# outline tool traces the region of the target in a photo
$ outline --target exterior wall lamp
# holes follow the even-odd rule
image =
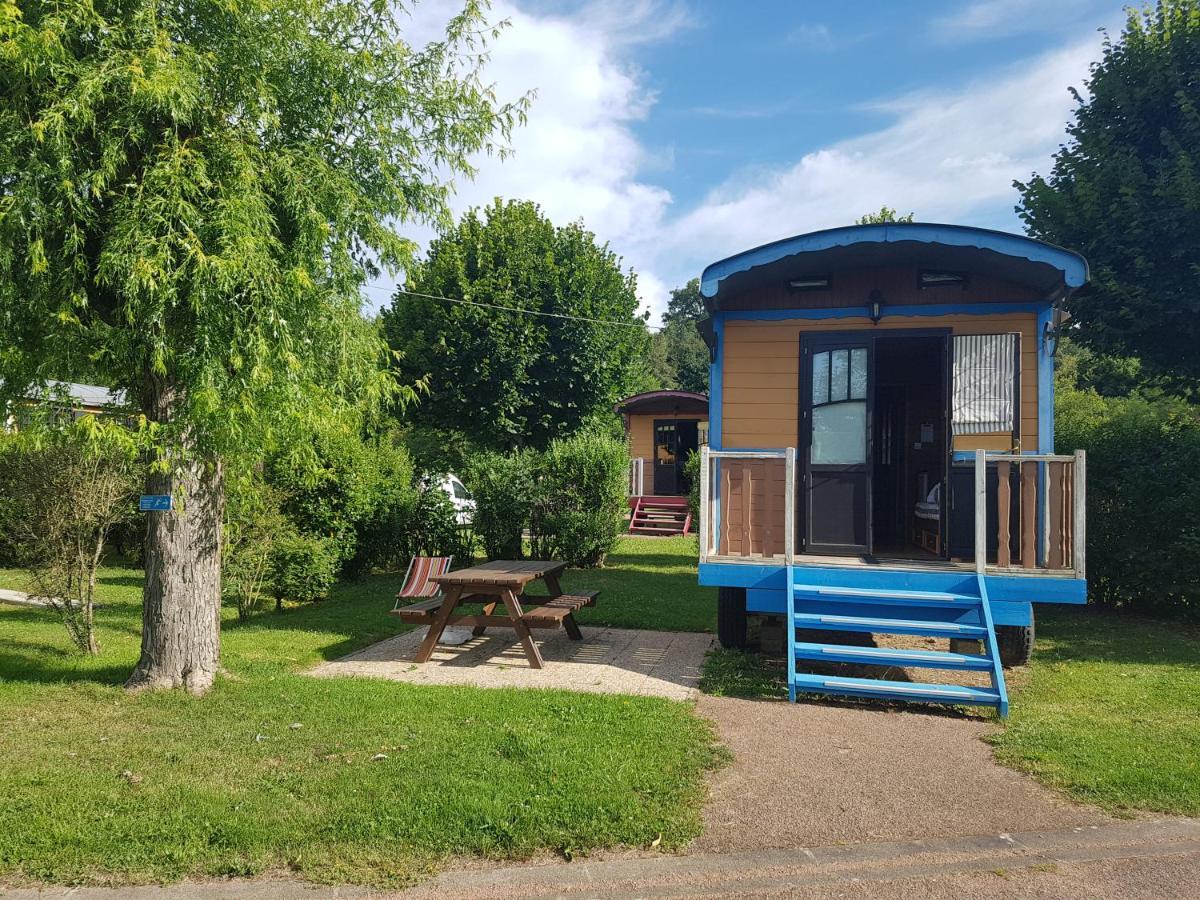
[[[1059,347],[1059,343],[1065,328],[1066,323],[1071,319],[1070,313],[1060,307],[1055,306],[1051,312],[1051,320],[1045,323],[1043,331],[1043,341],[1045,350],[1049,356],[1055,357]]]
[[[884,302],[882,292],[877,289],[871,291],[868,298],[868,315],[873,324],[878,324],[882,317]]]

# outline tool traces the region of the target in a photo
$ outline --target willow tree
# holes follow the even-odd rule
[[[417,47],[403,39],[408,15],[395,0],[0,0],[0,374],[6,394],[18,395],[82,361],[144,411],[142,435],[150,449],[145,490],[175,497],[172,512],[148,514],[142,652],[128,687],[182,687],[199,694],[211,685],[219,663],[220,539],[223,459],[245,458],[302,435],[306,423],[403,392],[384,373],[385,343],[361,315],[358,286],[380,266],[394,271],[408,264],[413,247],[394,230],[407,221],[446,221],[447,179],[470,173],[470,156],[502,148],[524,105],[498,103],[481,78],[483,42],[494,34],[481,3],[469,0],[438,41]]]

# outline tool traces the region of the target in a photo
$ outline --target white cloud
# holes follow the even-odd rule
[[[655,98],[642,84],[639,71],[627,60],[627,47],[663,38],[691,24],[683,4],[650,0],[594,2],[573,16],[532,15],[510,0],[499,0],[492,7],[493,20],[507,19],[511,25],[492,43],[485,76],[502,100],[518,97],[530,90],[536,91],[526,126],[514,131],[510,158],[479,157],[476,179],[458,181],[452,205],[455,213],[491,202],[494,197],[535,200],[556,224],[579,219],[639,271],[639,294],[645,305],[658,310],[665,308],[666,290],[661,281],[645,270],[653,256],[651,224],[661,222],[671,199],[667,191],[644,180],[642,173],[657,171],[674,164],[670,152],[650,153],[640,145],[630,126],[646,116]],[[433,39],[449,5],[418,7],[412,30],[422,38]],[[430,233],[408,229],[409,234],[424,245]],[[378,306],[384,292],[375,289],[369,299]]]
[[[655,174],[673,165],[670,151],[652,152],[640,143],[632,127],[652,112],[655,98],[630,58],[642,36],[662,39],[691,24],[682,5],[645,0],[597,2],[572,15],[533,15],[513,0],[498,0],[492,11],[513,24],[493,45],[487,75],[504,99],[537,89],[528,125],[515,133],[510,159],[482,158],[476,180],[460,184],[453,205],[456,213],[499,196],[536,200],[556,223],[580,219],[638,271],[640,298],[658,315],[665,307],[669,287],[680,285],[714,260],[776,238],[846,223],[884,204],[926,219],[1014,228],[1012,181],[1047,168],[1073,106],[1067,85],[1080,85],[1100,46],[1096,36],[992,74],[987,79],[882,101],[871,108],[890,117],[891,124],[874,132],[801,154],[792,164],[771,167],[751,157],[691,209],[677,212],[669,193],[652,182]],[[386,299],[380,290],[369,297],[378,306]]]
[[[976,41],[1056,29],[1076,22],[1081,14],[1092,4],[1092,0],[976,0],[959,8],[952,14],[934,19],[929,30],[935,41],[946,43],[956,41]]]
[[[787,36],[788,42],[800,45],[814,50],[831,51],[834,47],[833,35],[828,25],[807,23],[796,26]]]
[[[925,221],[967,222],[1012,227],[1011,218],[1002,212],[1017,200],[1011,183],[1047,166],[1062,138],[1073,104],[1067,85],[1079,84],[1098,48],[1097,40],[1089,40],[1023,63],[990,79],[949,90],[909,95],[873,106],[895,117],[892,124],[878,131],[803,155],[797,162],[786,167],[737,173],[707,196],[699,206],[674,220],[663,238],[659,272],[669,281],[696,272],[706,263],[759,244],[806,231],[849,224],[859,216],[884,204]]]

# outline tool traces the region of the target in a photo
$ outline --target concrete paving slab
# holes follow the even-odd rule
[[[704,656],[714,643],[710,634],[583,627],[583,641],[571,641],[563,630],[533,632],[546,665],[540,671],[531,668],[512,630],[498,628],[458,646],[438,646],[429,662],[421,665],[413,660],[426,630],[422,627],[379,643],[338,660],[325,663],[307,673],[319,677],[342,676],[372,677],[425,685],[471,685],[480,687],[543,688],[662,697],[682,701],[696,698]]]

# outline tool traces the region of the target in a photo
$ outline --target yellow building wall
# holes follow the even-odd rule
[[[1006,313],[991,315],[887,316],[877,325],[865,317],[824,320],[726,321],[723,328],[722,447],[729,449],[797,446],[798,440],[800,335],[806,332],[948,328],[955,334],[983,334],[1017,332],[1021,333],[1020,415],[1022,448],[1038,448],[1038,349],[1037,318],[1035,313]],[[1011,445],[1011,434],[956,435],[953,444],[955,450],[1008,450]]]

